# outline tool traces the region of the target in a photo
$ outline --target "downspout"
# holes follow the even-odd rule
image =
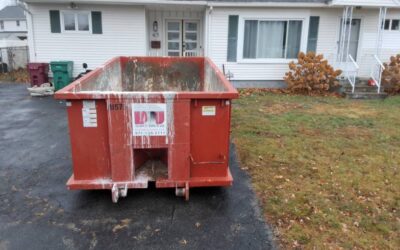
[[[29,62],[36,61],[36,47],[34,29],[35,31],[34,26],[33,15],[31,11],[29,10],[28,5],[23,3],[19,0],[17,0],[16,3],[16,5],[20,7],[27,13],[28,13],[29,18],[29,22],[28,31],[28,41],[29,45],[31,42],[32,46],[29,46],[29,49],[33,51],[29,53],[34,56],[32,57],[34,58],[30,58]]]
[[[210,46],[212,30],[212,15],[213,7],[212,5],[208,5],[207,16],[208,20],[207,25],[207,35],[206,52],[207,50],[206,55],[207,57],[211,57],[210,52]]]

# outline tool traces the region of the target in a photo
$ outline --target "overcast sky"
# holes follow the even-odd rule
[[[2,9],[6,6],[16,1],[10,0],[0,0],[0,9]]]

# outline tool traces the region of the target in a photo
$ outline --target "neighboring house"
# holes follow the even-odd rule
[[[0,40],[8,40],[19,41],[27,39],[27,24],[26,19],[23,8],[16,6],[7,6],[0,11]]]
[[[6,64],[7,70],[16,69],[20,67],[25,67],[28,61],[28,52],[27,45],[28,47],[27,34],[27,24],[26,19],[23,8],[16,6],[7,6],[0,10],[0,62]],[[2,67],[0,71],[4,71]]]
[[[32,61],[70,60],[74,61],[74,75],[81,71],[81,65],[84,61],[93,69],[112,57],[120,55],[151,56],[208,56],[220,67],[233,74],[232,80],[237,84],[245,83],[260,84],[264,86],[273,86],[282,79],[288,68],[288,63],[295,58],[300,51],[315,51],[323,54],[331,63],[345,71],[344,76],[354,82],[354,76],[379,78],[380,62],[388,60],[390,56],[400,52],[400,3],[396,0],[244,0],[216,0],[212,1],[180,0],[120,0],[116,1],[106,0],[63,1],[59,0],[55,3],[45,0],[24,0],[29,14],[28,26]]]

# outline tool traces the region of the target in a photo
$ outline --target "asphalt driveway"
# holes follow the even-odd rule
[[[189,202],[174,196],[174,189],[161,189],[129,190],[127,198],[121,198],[117,204],[112,204],[110,191],[67,191],[65,184],[71,173],[71,160],[65,104],[50,97],[42,98],[31,98],[26,91],[26,85],[14,84],[0,84],[0,250],[7,249],[179,249],[272,249],[270,230],[264,222],[253,192],[250,187],[248,176],[238,166],[233,145],[230,157],[230,164],[235,182],[231,188],[211,188],[191,189]]]

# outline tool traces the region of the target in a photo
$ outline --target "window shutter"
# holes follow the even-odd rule
[[[51,33],[61,33],[60,13],[60,11],[56,10],[55,10],[51,10],[49,11],[50,15],[50,21]]]
[[[237,50],[238,30],[238,16],[236,15],[231,15],[233,16],[229,16],[228,35],[228,40],[227,57],[227,61],[230,62],[236,62],[237,56]]]
[[[102,34],[102,16],[101,12],[97,11],[93,11],[92,13],[91,11],[92,21],[92,33],[95,34]]]
[[[319,27],[319,23],[320,17],[318,16],[312,16],[311,15],[309,24],[308,41],[307,52],[312,51],[312,52],[316,52],[317,47],[318,33]]]

